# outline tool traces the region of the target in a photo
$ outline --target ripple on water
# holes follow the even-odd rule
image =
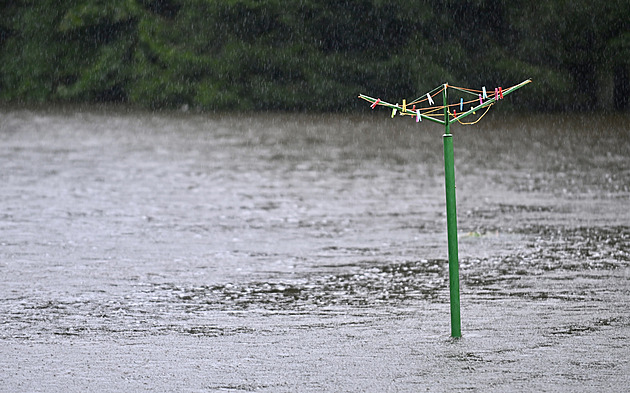
[[[296,280],[287,281],[231,283],[209,286],[197,286],[185,287],[172,284],[157,284],[152,289],[152,293],[158,302],[178,301],[184,303],[192,310],[200,310],[210,308],[230,310],[239,309],[250,309],[295,310],[339,305],[356,306],[373,306],[381,304],[396,304],[413,300],[434,300],[439,298],[446,287],[448,278],[444,273],[447,268],[447,260],[416,260],[369,267],[369,263],[362,264],[368,266],[351,273],[315,275]]]

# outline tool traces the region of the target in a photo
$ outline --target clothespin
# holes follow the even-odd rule
[[[483,104],[482,96],[483,95],[479,94],[479,100],[480,104]]]
[[[460,98],[460,111],[463,111],[463,98]]]
[[[397,110],[396,108],[395,108],[393,108],[391,116],[391,118],[394,118],[395,114],[396,116]],[[396,105],[398,105],[397,103]]]
[[[488,98],[486,90],[486,88],[484,85],[482,89],[483,91],[483,98],[486,99]]]
[[[380,101],[380,98],[377,98],[377,99],[371,106],[372,109],[376,108],[374,107],[377,106]]]
[[[406,112],[406,99],[403,99],[402,110],[401,114],[402,113]]]
[[[417,106],[413,105],[412,110],[414,113],[416,111],[416,107]]]
[[[453,113],[453,117],[456,118],[457,116],[456,110],[454,108]]]
[[[497,100],[499,99],[498,90],[498,88],[495,88],[494,99]]]
[[[420,110],[418,110],[420,109],[416,110],[416,122],[420,122],[421,120]]]
[[[430,94],[428,92],[427,95],[428,101],[430,105],[434,105],[434,102]]]
[[[472,112],[474,116],[476,113],[475,111]],[[471,106],[471,110],[475,107]]]
[[[500,99],[501,99],[505,98],[503,96],[503,92],[501,87],[498,88],[499,92]]]

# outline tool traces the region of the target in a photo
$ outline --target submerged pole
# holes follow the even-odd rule
[[[455,338],[461,337],[460,302],[459,281],[458,245],[455,185],[453,141],[448,115],[447,90],[448,84],[444,84],[443,94],[445,134],[443,135],[444,153],[445,175],[446,206],[447,222],[448,247],[449,269],[450,306],[451,316],[451,336]]]

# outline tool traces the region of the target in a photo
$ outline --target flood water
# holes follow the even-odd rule
[[[10,392],[107,391],[269,392],[572,391],[619,392],[630,386],[630,116],[510,116],[497,112],[474,126],[454,126],[463,338],[451,340],[441,126],[372,112],[364,116],[284,114],[218,115],[130,112],[109,108],[59,109],[3,109],[0,118],[0,390]]]

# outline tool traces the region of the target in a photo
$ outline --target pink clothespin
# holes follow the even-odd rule
[[[371,106],[372,109],[376,108],[374,107],[377,106],[380,101],[380,98],[377,98],[377,99]]]
[[[482,96],[483,95],[479,94],[479,98],[480,104],[483,104]]]
[[[494,99],[497,100],[499,99],[498,92],[498,88],[495,88]]]

